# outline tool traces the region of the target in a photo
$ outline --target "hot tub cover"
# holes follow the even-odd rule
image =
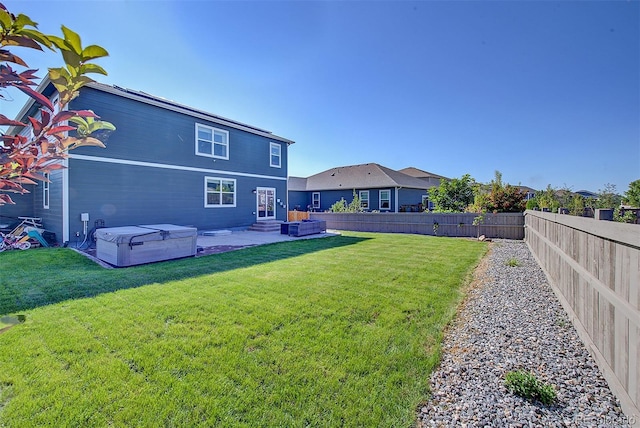
[[[175,239],[191,237],[197,234],[197,228],[180,226],[169,224],[156,224],[152,225],[125,226],[121,227],[105,228],[96,230],[96,238],[109,242],[120,243],[129,243],[141,241],[156,241],[170,239]]]

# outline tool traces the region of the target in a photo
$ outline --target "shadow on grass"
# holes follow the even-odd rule
[[[268,244],[229,252],[194,258],[189,258],[118,269],[105,269],[87,258],[69,249],[60,248],[50,249],[37,249],[26,252],[8,252],[0,254],[0,315],[14,313],[72,299],[91,297],[119,290],[133,288],[155,283],[162,283],[253,266],[299,256],[319,251],[357,244],[370,238],[347,236],[337,236],[318,239],[312,239]]]

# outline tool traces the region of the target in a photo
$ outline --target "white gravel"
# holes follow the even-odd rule
[[[441,365],[433,374],[430,381],[432,397],[418,412],[418,426],[425,427],[457,426],[464,427],[564,427],[620,427],[629,426],[630,421],[625,417],[596,364],[581,341],[547,282],[545,276],[523,241],[496,240],[479,271],[483,273],[463,304],[456,320],[446,334]],[[554,404],[547,406],[539,402],[530,402],[511,393],[505,388],[504,377],[507,372],[520,369],[531,371],[541,380],[554,386],[558,397]],[[517,267],[509,266],[507,261],[517,260]]]

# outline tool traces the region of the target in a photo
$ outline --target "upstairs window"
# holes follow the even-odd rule
[[[270,166],[273,167],[281,168],[281,148],[280,144],[274,143],[270,143]]]
[[[229,132],[204,125],[196,124],[196,155],[224,159],[229,159]]]
[[[212,177],[205,177],[205,207],[236,207],[236,180]]]

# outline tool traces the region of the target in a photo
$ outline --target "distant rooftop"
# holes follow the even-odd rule
[[[399,172],[418,178],[433,178],[449,180],[448,178],[440,175],[429,172],[413,167],[407,167],[399,170]]]
[[[426,189],[434,185],[422,179],[383,166],[376,163],[365,164],[336,167],[311,176],[307,178],[295,177],[289,177],[289,190],[302,191],[334,190],[345,189],[380,188],[388,187],[390,188],[399,187],[421,189]],[[434,174],[432,177],[441,177]]]

